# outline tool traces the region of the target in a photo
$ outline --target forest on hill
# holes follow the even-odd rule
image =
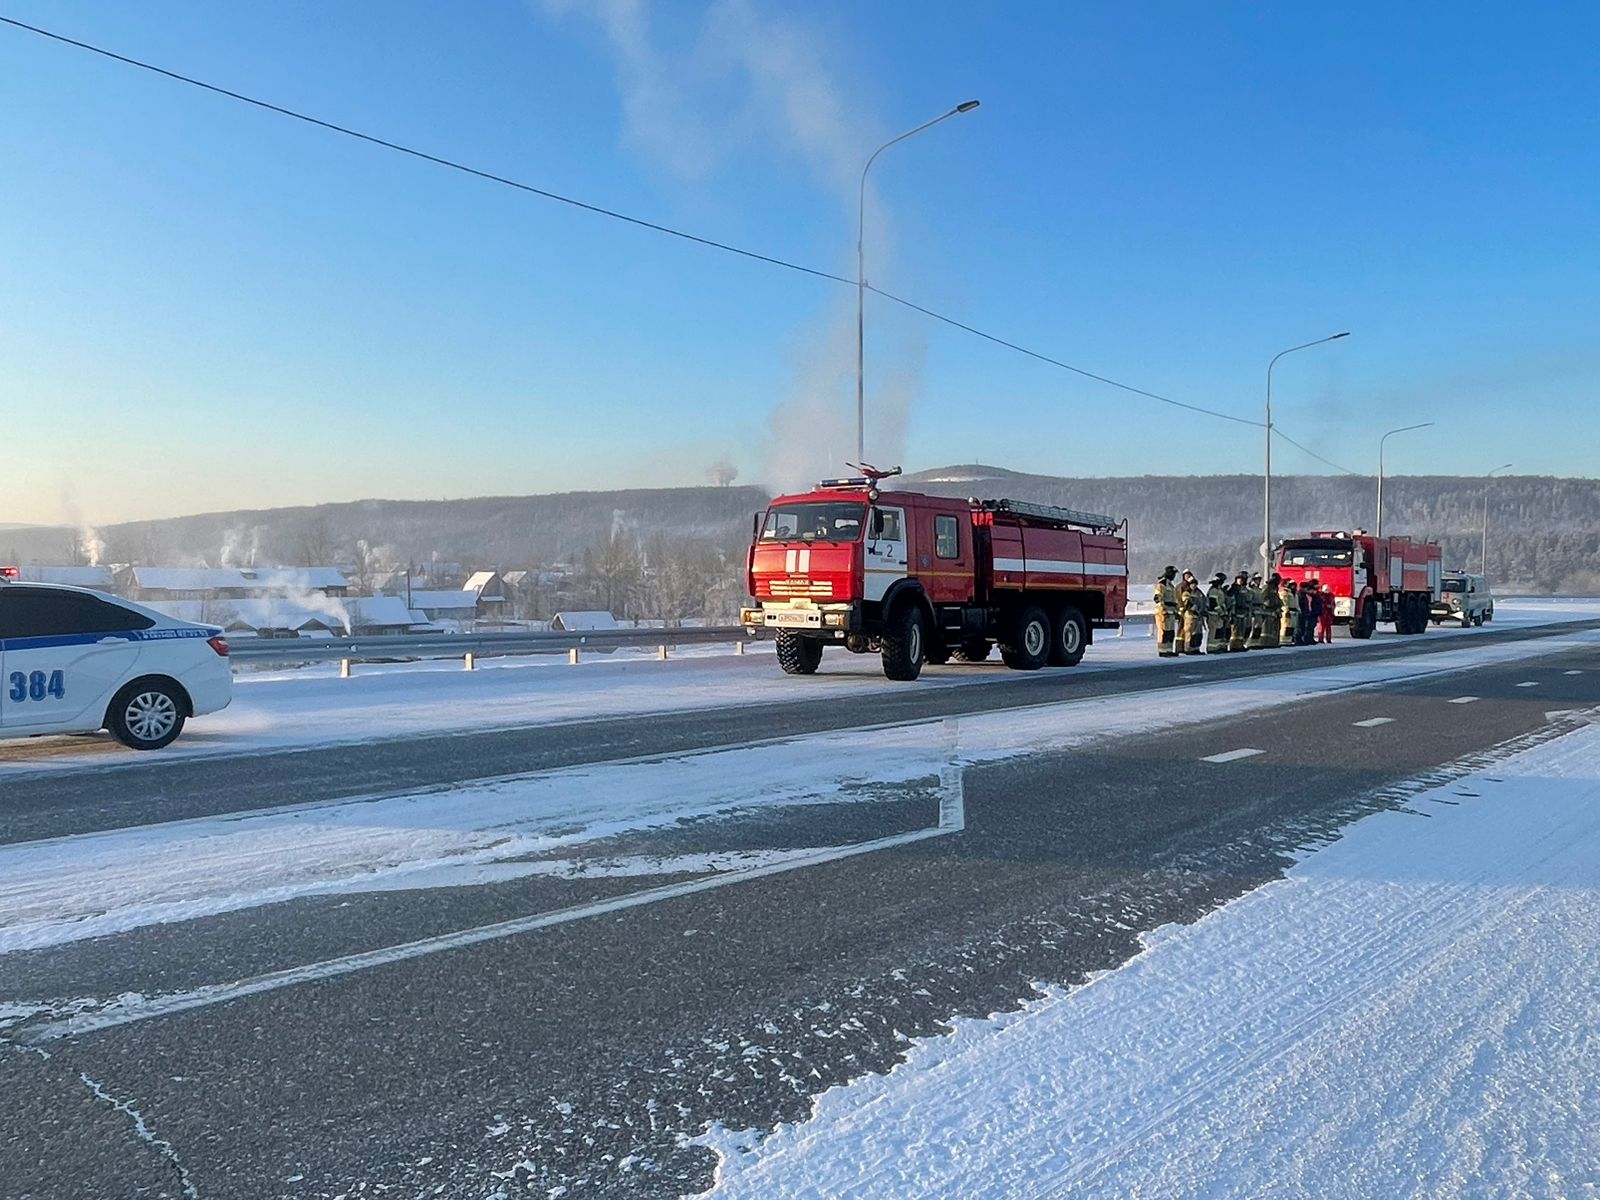
[[[0,529],[0,543],[15,563],[126,562],[175,565],[322,564],[375,560],[388,567],[439,562],[502,569],[572,564],[629,546],[642,551],[643,570],[660,569],[663,556],[715,575],[718,595],[738,593],[752,514],[765,505],[769,494],[753,485],[663,489],[630,489],[455,500],[370,500],[290,508],[230,511],[106,526],[93,530],[16,526]],[[1485,499],[1489,504],[1488,570],[1498,590],[1600,594],[1600,480],[1544,477],[1396,476],[1385,482],[1385,530],[1442,542],[1447,567],[1477,567]],[[895,485],[949,495],[1017,498],[1099,512],[1127,522],[1135,594],[1167,562],[1202,574],[1252,565],[1261,539],[1262,485],[1258,476],[1162,476],[1074,478],[1022,474],[991,466],[965,465],[929,470],[894,480]],[[1274,479],[1274,532],[1279,537],[1326,528],[1375,527],[1375,480],[1360,477],[1286,476]]]

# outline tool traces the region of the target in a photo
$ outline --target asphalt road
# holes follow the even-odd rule
[[[688,1141],[710,1121],[751,1129],[803,1118],[818,1091],[900,1060],[909,1039],[938,1031],[953,1017],[1007,1009],[1031,995],[1034,981],[1070,984],[1135,954],[1139,932],[1196,916],[1284,872],[1293,850],[1322,841],[1373,807],[1402,804],[1417,779],[1436,780],[1562,727],[1545,713],[1600,705],[1600,650],[1589,648],[1349,692],[1161,733],[1110,738],[1081,749],[969,768],[964,777],[964,829],[925,841],[290,985],[69,1037],[40,1034],[72,1009],[63,998],[188,989],[619,894],[661,881],[521,882],[433,892],[308,900],[0,959],[0,1003],[58,998],[51,1011],[11,1029],[0,1049],[0,1196],[203,1196],[671,1196],[707,1187],[714,1158]],[[867,806],[837,804],[740,823],[676,829],[662,835],[674,850],[732,839],[747,845],[832,844],[894,834],[937,819],[938,796],[909,789],[896,802]],[[1177,673],[1166,663],[1096,678],[1066,674],[872,700],[873,720],[927,716],[1173,684]],[[610,730],[638,740],[616,753],[747,739],[749,710]],[[519,769],[610,752],[603,730],[579,724],[560,737],[472,743]],[[199,801],[188,775],[221,765],[200,761],[139,777],[183,814]],[[1301,656],[1258,654],[1196,662],[1218,678],[1299,668]],[[795,731],[860,723],[850,703],[792,718]],[[1429,654],[1426,636],[1383,653]],[[1245,747],[1262,753],[1219,763],[1205,759]],[[303,772],[303,759],[253,768]]]
[[[746,704],[502,729],[376,740],[357,744],[206,757],[121,756],[105,765],[92,759],[70,772],[51,770],[7,777],[0,795],[0,844],[278,806],[307,800],[390,794],[593,762],[742,744],[776,729],[796,735],[896,721],[913,721],[1181,686],[1196,682],[1272,675],[1337,662],[1422,656],[1600,626],[1600,621],[1582,621],[1559,625],[1475,630],[1468,637],[1401,636],[1383,633],[1367,643],[1341,638],[1333,646],[1152,661],[1143,666],[1106,671],[1049,669],[1032,673],[1013,673],[996,664],[938,669],[987,675],[978,686],[874,688],[853,699],[807,699],[805,678],[794,679],[793,698],[780,705]],[[750,661],[750,669],[776,671],[775,663]]]

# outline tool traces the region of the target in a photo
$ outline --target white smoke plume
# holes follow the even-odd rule
[[[243,528],[233,528],[225,534],[220,548],[218,565],[224,567],[250,567],[256,565],[260,548],[261,528],[257,526],[247,530]]]
[[[681,179],[699,182],[733,154],[758,149],[801,163],[836,197],[845,234],[835,266],[838,274],[854,276],[853,247],[860,173],[868,155],[885,140],[881,123],[863,115],[866,105],[846,92],[827,65],[837,59],[821,36],[795,16],[802,8],[774,10],[750,0],[718,0],[706,12],[697,40],[685,50],[667,50],[651,22],[662,11],[640,0],[545,0],[545,10],[556,16],[587,15],[602,29],[613,57],[627,125],[625,143]],[[854,297],[842,294],[825,315],[798,330],[789,394],[774,398],[765,466],[766,483],[793,487],[839,469],[855,456],[855,352]],[[886,346],[881,334],[868,348],[867,455],[882,466],[899,462],[911,405],[919,389],[923,354],[900,345]],[[889,220],[868,187],[869,279],[886,277],[891,238]]]
[[[107,545],[96,527],[85,524],[79,526],[77,533],[79,544],[87,561],[86,565],[95,566],[101,565]]]

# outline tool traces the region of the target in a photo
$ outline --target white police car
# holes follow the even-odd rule
[[[187,718],[226,708],[233,696],[227,644],[220,629],[181,621],[132,603],[86,589],[11,581],[15,568],[0,569],[0,738],[110,730],[120,741],[137,750],[161,749],[179,735]]]

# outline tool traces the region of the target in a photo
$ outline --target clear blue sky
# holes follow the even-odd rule
[[[1351,339],[1283,360],[1274,379],[1278,418],[1289,433],[1337,463],[1371,472],[1382,429],[1433,419],[1435,428],[1390,440],[1391,471],[1476,473],[1511,459],[1520,473],[1596,475],[1600,386],[1600,10],[1592,5],[858,4],[404,3],[200,5],[3,0],[3,14],[550,189],[849,276],[854,274],[854,172],[875,144],[972,96],[984,105],[886,153],[875,168],[868,274],[879,285],[1068,361],[1189,402],[1259,418],[1266,361],[1282,347],[1348,328]],[[720,255],[352,142],[0,26],[0,411],[4,411],[4,521],[92,521],[372,496],[431,497],[697,482],[723,456],[760,483],[843,458],[853,445],[853,289]],[[1064,474],[1259,472],[1260,431],[1178,411],[1086,381],[869,300],[869,456],[921,467],[976,460]],[[1328,469],[1282,446],[1280,470]]]

